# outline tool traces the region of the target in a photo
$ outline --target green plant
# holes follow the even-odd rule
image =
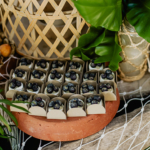
[[[18,124],[17,120],[13,114],[5,107],[1,104],[3,103],[7,105],[15,107],[24,111],[28,113],[29,113],[29,111],[19,106],[16,106],[15,103],[26,103],[28,102],[16,101],[10,101],[6,99],[1,99],[0,102],[0,108],[7,113],[8,116],[13,120],[17,127],[18,125]],[[4,125],[3,127],[0,123],[0,138],[4,138],[8,139],[9,138],[13,138],[12,136],[5,134],[4,130],[2,129],[5,127],[7,127],[8,131],[12,132],[11,131],[11,129],[8,122],[6,120],[2,115],[1,113],[0,116],[0,122],[4,124]],[[0,92],[2,91],[1,89]]]
[[[74,55],[78,57],[80,57],[84,60],[88,60],[96,58],[95,63],[107,62],[111,62],[109,66],[111,70],[115,71],[119,68],[118,63],[122,60],[119,54],[121,51],[121,49],[118,44],[117,35],[117,31],[119,31],[122,20],[125,15],[132,26],[133,25],[139,35],[149,42],[150,42],[150,36],[149,38],[150,28],[149,23],[150,5],[150,1],[148,0],[93,0],[73,0],[75,6],[83,18],[90,24],[91,24],[90,31],[90,32],[86,34],[81,36],[79,40],[78,47],[73,49],[70,54],[70,59]],[[80,44],[83,43],[85,44]]]

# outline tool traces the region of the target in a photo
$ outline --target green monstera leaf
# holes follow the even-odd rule
[[[101,27],[98,27],[96,28],[92,26],[91,25],[89,33],[85,34],[81,36],[78,43],[78,47],[75,48],[71,50],[70,55],[70,59],[72,59],[73,55],[79,57],[80,57],[85,61],[90,60],[93,56],[94,54],[95,56],[95,47],[99,45],[103,39],[105,35],[105,29]]]
[[[118,37],[116,32],[110,31],[100,27],[96,28],[95,27],[91,27],[90,32],[86,34],[81,36],[79,40],[78,47],[74,48],[70,53],[70,57],[72,60],[73,55],[80,57],[85,61],[86,61],[97,58],[95,61],[95,63],[99,63],[110,62],[109,64],[109,68],[114,71],[115,71],[118,69],[119,65],[118,66],[119,62],[123,59],[119,55],[122,50],[120,46],[118,44]]]
[[[106,34],[106,36],[105,37],[99,46],[96,47],[95,52],[99,56],[95,61],[95,63],[98,63],[109,62],[109,67],[112,71],[116,71],[119,67],[119,62],[123,60],[122,59],[120,55],[120,53],[122,50],[120,46],[118,44],[118,37],[116,32],[108,31],[107,29]]]
[[[149,37],[150,33],[150,0],[130,0],[128,4],[128,7],[130,7],[130,11],[127,14],[127,19],[130,23],[131,25],[135,27],[135,29],[139,36],[143,37],[146,41],[150,42],[150,35]]]
[[[75,6],[81,15],[87,22],[93,26],[97,27],[100,26],[109,30],[114,31],[119,31],[120,26],[122,21],[122,0],[73,0]]]

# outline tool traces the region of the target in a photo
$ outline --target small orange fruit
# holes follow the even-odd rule
[[[3,57],[9,57],[9,56],[11,52],[11,46],[8,44],[2,44],[0,47],[0,52]]]

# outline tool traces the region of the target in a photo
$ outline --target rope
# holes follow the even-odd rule
[[[139,37],[137,33],[135,32],[129,32],[127,29],[126,25],[123,22],[121,28],[120,26],[120,31],[118,32],[119,42],[120,45],[122,49],[123,60],[120,64],[119,69],[120,74],[118,76],[120,79],[128,82],[135,81],[141,79],[144,75],[147,69],[147,61],[149,60],[148,56],[149,58],[148,50],[150,43],[147,42],[143,39],[139,42],[135,44],[132,39],[131,36],[132,35]],[[129,58],[125,52],[125,48],[128,48],[126,47],[130,47],[134,49],[135,49],[140,52],[136,55]],[[127,72],[126,70],[126,72],[122,70],[121,65],[123,63],[127,63],[133,67],[132,71]],[[139,65],[138,66],[133,63],[134,60],[141,57],[143,54],[143,57],[145,57],[142,63]],[[123,45],[122,40],[122,35],[127,36],[130,42],[130,45]],[[132,76],[128,76],[127,74],[137,72],[135,71],[139,71],[139,74],[137,75]],[[145,42],[146,42],[145,47],[144,49],[140,49],[139,46],[144,43]],[[122,27],[123,29],[125,31],[122,31]],[[150,67],[150,64],[149,65]]]

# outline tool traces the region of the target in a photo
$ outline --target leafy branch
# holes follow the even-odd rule
[[[111,70],[115,71],[119,68],[118,63],[122,60],[119,54],[121,51],[121,49],[119,45],[118,44],[117,33],[105,29],[101,27],[94,28],[96,27],[91,26],[89,33],[82,35],[80,39],[78,44],[79,46],[73,49],[70,54],[70,58],[72,59],[73,55],[80,57],[84,60],[89,60],[94,57],[98,57],[97,58],[95,61],[95,63],[99,63],[110,62],[109,66]]]
[[[118,44],[117,33],[117,31],[119,31],[122,21],[123,18],[126,17],[130,24],[135,27],[136,32],[147,41],[150,43],[150,35],[149,37],[150,29],[149,23],[150,17],[150,1],[148,0],[72,0],[75,6],[83,18],[90,24],[91,24],[90,32],[86,34],[81,36],[79,40],[78,47],[73,49],[70,54],[70,59],[74,55],[81,58],[86,61],[87,60],[93,59],[97,58],[95,62],[95,63],[106,62],[110,62],[109,66],[111,70],[115,71],[116,70],[118,69],[118,63],[122,60],[119,54],[121,51],[121,49]]]
[[[13,120],[17,127],[18,125],[18,124],[17,120],[13,114],[6,108],[1,104],[3,103],[7,105],[12,106],[19,109],[24,111],[28,113],[30,112],[22,107],[14,105],[16,104],[14,103],[26,103],[28,102],[18,101],[10,101],[5,99],[1,99],[0,102],[0,108],[7,113],[8,116]],[[0,122],[4,124],[4,127],[5,125],[10,133],[11,131],[11,129],[6,119],[0,114]],[[5,134],[3,128],[1,124],[0,127],[0,138],[13,138],[12,136]]]

